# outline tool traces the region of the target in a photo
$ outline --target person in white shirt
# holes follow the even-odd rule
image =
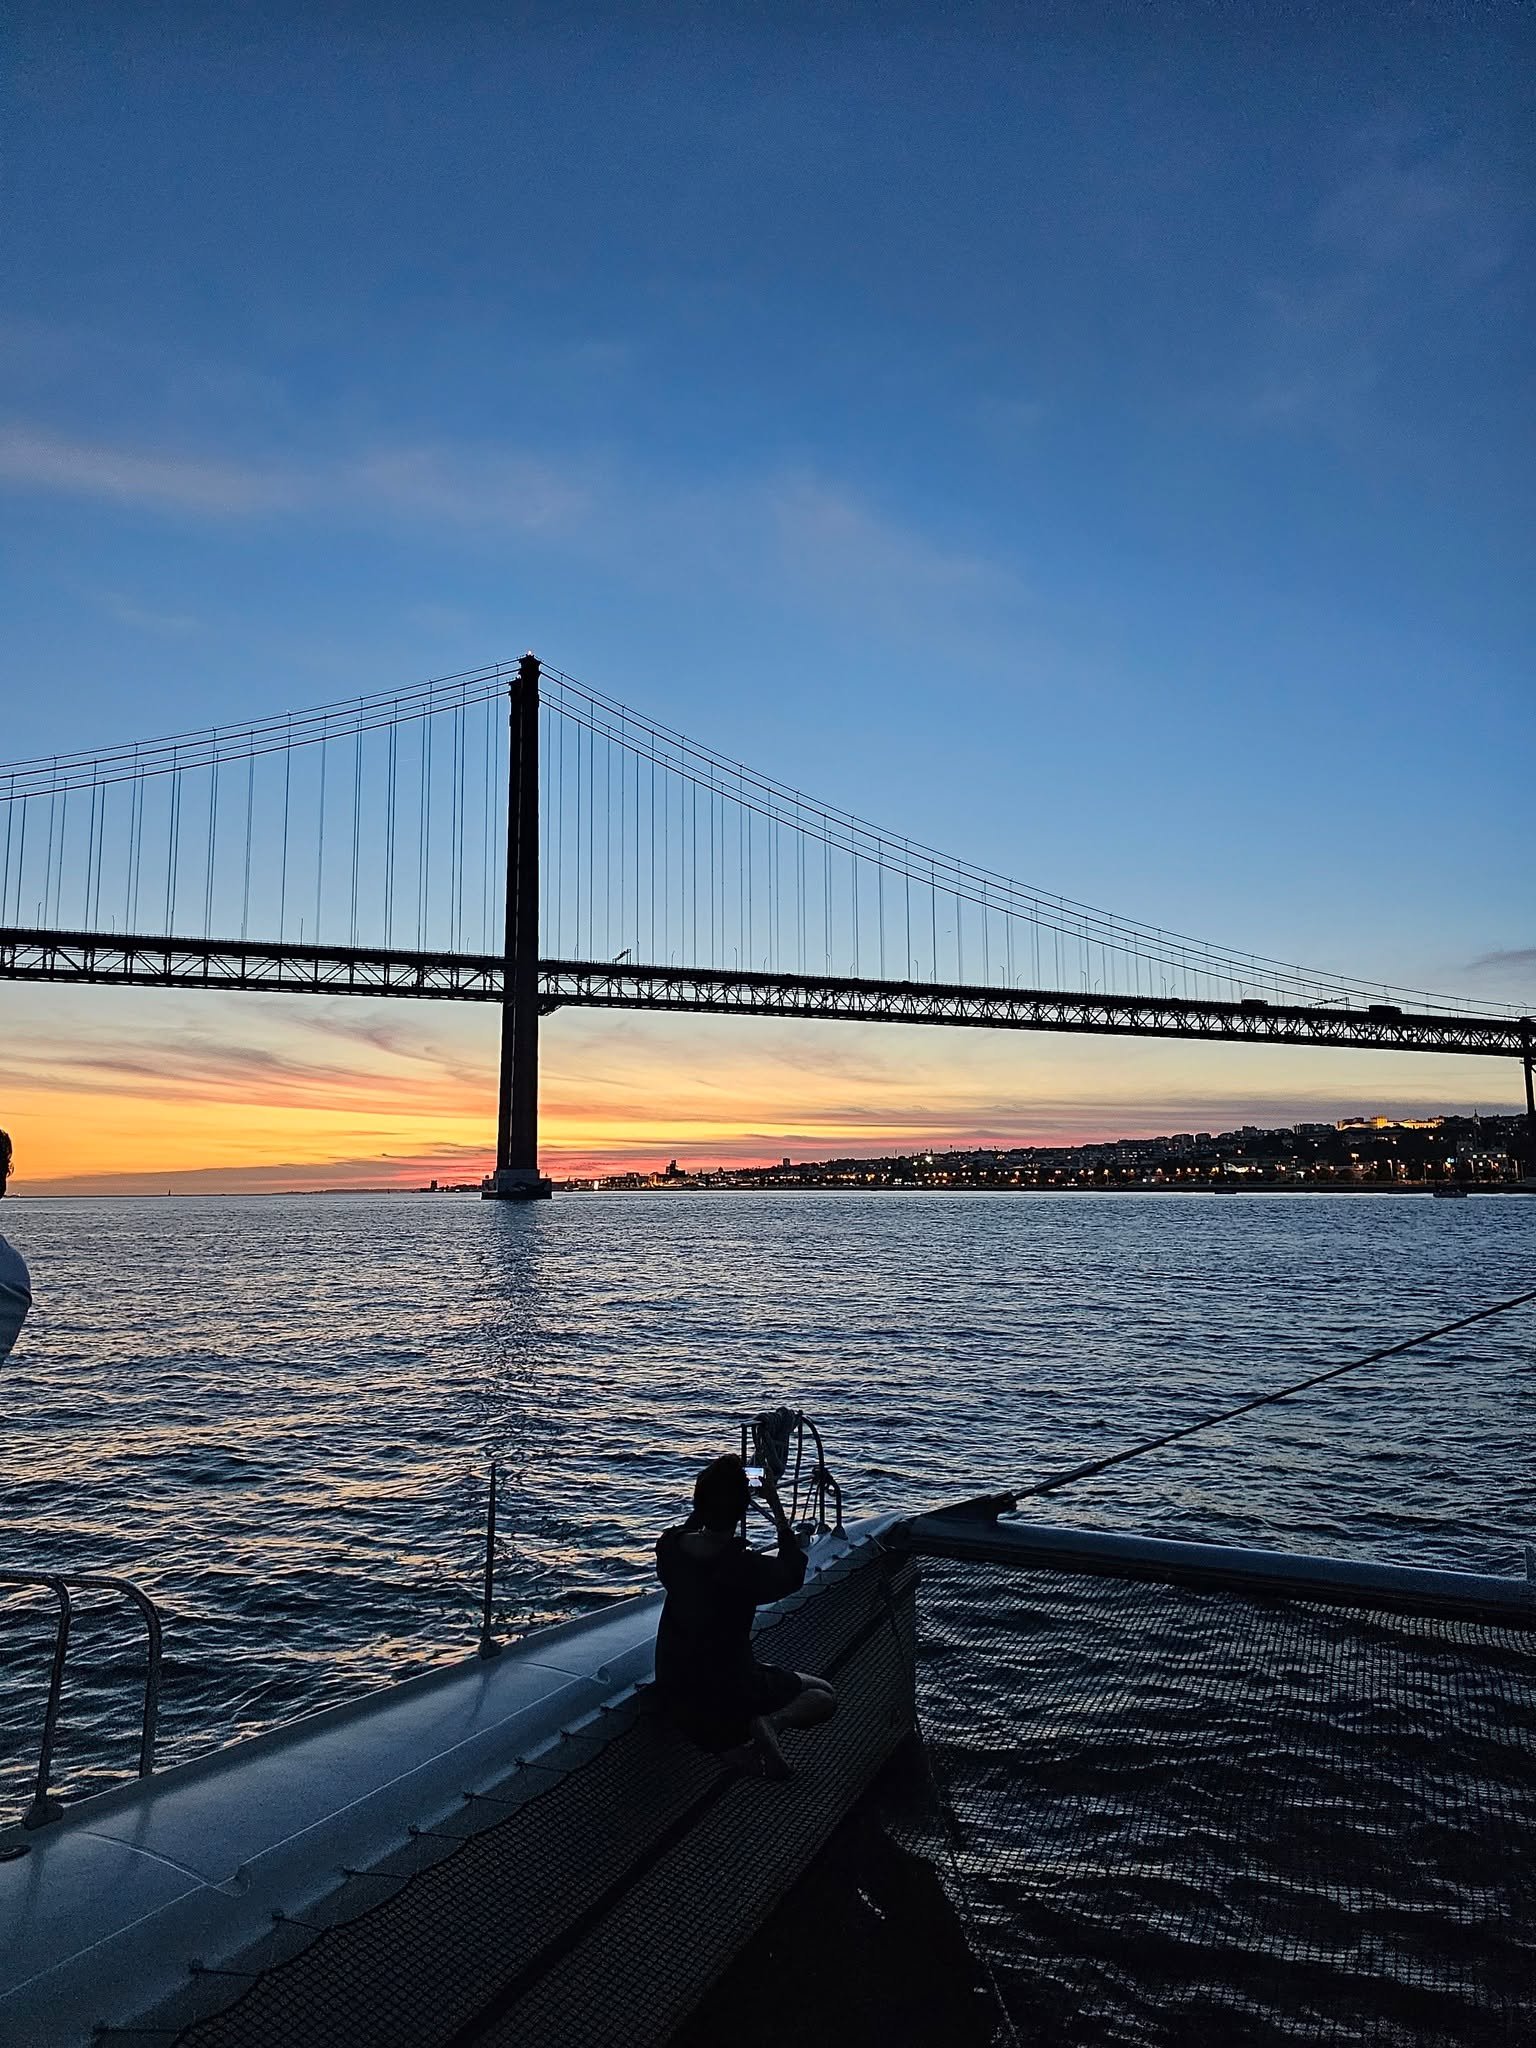
[[[9,1354],[32,1302],[29,1272],[20,1255],[0,1235],[0,1361]],[[8,1134],[0,1130],[0,1196],[4,1195],[12,1160],[12,1143]]]

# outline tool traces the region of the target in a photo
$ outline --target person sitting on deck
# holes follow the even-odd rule
[[[699,1473],[694,1489],[694,1513],[683,1525],[665,1531],[656,1547],[658,1576],[667,1591],[656,1642],[656,1686],[664,1708],[676,1726],[699,1746],[765,1778],[784,1779],[790,1774],[776,1735],[785,1727],[811,1727],[831,1717],[837,1696],[827,1681],[753,1659],[752,1632],[755,1609],[797,1591],[806,1577],[806,1555],[785,1514],[772,1476],[764,1475],[759,1491],[777,1529],[777,1555],[755,1551],[737,1531],[747,1512],[752,1488],[742,1459],[727,1454]]]
[[[0,1235],[0,1361],[9,1354],[32,1302],[28,1269],[19,1254]],[[0,1130],[0,1196],[4,1195],[12,1161],[12,1143],[8,1134]]]

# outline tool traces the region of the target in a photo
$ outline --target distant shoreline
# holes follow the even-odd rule
[[[1333,1185],[1253,1180],[1237,1185],[1080,1186],[925,1186],[916,1184],[860,1187],[787,1183],[781,1186],[729,1187],[689,1184],[635,1188],[596,1188],[581,1182],[555,1184],[556,1195],[589,1198],[605,1196],[772,1196],[873,1197],[919,1195],[947,1199],[963,1197],[1102,1196],[1238,1197],[1256,1193],[1295,1196],[1431,1196],[1435,1183]],[[6,1201],[22,1206],[29,1202],[116,1201],[135,1202],[178,1200],[255,1201],[358,1197],[424,1197],[479,1201],[477,1191],[416,1188],[297,1188],[282,1190],[169,1190],[163,1193],[81,1190],[54,1194],[7,1192]],[[1536,1186],[1492,1182],[1467,1184],[1468,1196],[1536,1195]]]
[[[860,1187],[785,1183],[781,1186],[745,1187],[689,1186],[634,1188],[594,1188],[577,1184],[556,1184],[556,1193],[575,1195],[748,1195],[845,1196],[930,1195],[942,1198],[970,1196],[1171,1196],[1181,1198],[1215,1195],[1225,1198],[1252,1193],[1335,1196],[1431,1196],[1437,1183],[1298,1184],[1293,1181],[1245,1181],[1240,1184],[1090,1186],[1066,1184],[1055,1186],[924,1186],[917,1183]],[[1467,1184],[1467,1196],[1536,1194],[1536,1186],[1493,1182]]]

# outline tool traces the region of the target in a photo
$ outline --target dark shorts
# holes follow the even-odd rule
[[[676,1699],[663,1702],[666,1713],[681,1732],[703,1749],[715,1751],[738,1747],[749,1740],[751,1719],[777,1712],[798,1697],[803,1688],[799,1674],[784,1667],[756,1662],[745,1695],[723,1700]]]

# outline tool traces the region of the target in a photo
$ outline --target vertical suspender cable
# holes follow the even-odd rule
[[[556,780],[557,784],[554,821],[555,841],[556,937],[555,952],[562,957],[566,955],[564,932],[564,905],[562,851],[565,834],[565,792],[564,743],[568,719],[562,702],[556,737]]]
[[[708,915],[709,927],[709,958],[711,966],[715,964],[715,931],[716,923],[715,900],[716,869],[715,826],[715,808],[712,784],[706,791],[709,816],[709,857],[710,865]]]
[[[25,795],[22,800],[21,820],[18,838],[17,873],[13,921],[20,926],[22,913],[22,896],[25,865],[26,839],[30,797]]]
[[[354,763],[352,819],[350,911],[350,944],[355,948],[358,942],[358,912],[360,835],[362,800],[362,737],[365,712],[363,700],[359,698],[358,721],[354,737]]]
[[[605,732],[602,741],[602,957],[608,962],[614,953],[612,941],[612,886],[614,882],[612,871],[612,740]],[[622,776],[617,780],[622,792],[625,785]]]
[[[58,787],[57,760],[55,756],[51,775],[49,797],[49,821],[41,911],[41,921],[57,923],[57,919],[51,917],[53,878],[54,844],[57,819]]]
[[[492,770],[491,697],[484,699],[482,839],[482,923],[481,952],[491,951],[491,848],[493,835],[492,818]],[[546,724],[546,742],[541,748],[541,759],[547,775],[548,750],[547,739],[548,723],[554,714],[544,705]],[[546,877],[546,898],[548,894],[548,866],[541,854],[541,873]],[[546,909],[543,922],[546,929],[549,921]],[[501,670],[498,663],[496,674],[499,683]]]
[[[322,736],[320,747],[319,811],[315,911],[312,942],[318,946],[320,939],[323,889],[323,870],[325,838],[328,737],[328,717],[322,721]]]
[[[172,753],[173,765],[171,777],[170,814],[167,843],[167,872],[165,926],[166,936],[174,935],[176,887],[179,858],[179,829],[181,786],[181,771],[177,763],[179,750],[173,746]]]
[[[746,864],[745,852],[746,822],[744,771],[739,764],[737,771],[738,789],[735,806],[736,840],[736,866],[738,887],[737,920],[737,937],[734,957],[739,968],[747,965],[745,946]]]
[[[246,818],[242,911],[240,935],[243,943],[248,938],[253,831],[255,755],[253,750],[247,757]]]
[[[98,795],[97,768],[93,762],[93,773],[87,842],[82,914],[82,926],[87,929],[94,928],[91,905],[96,852]]]
[[[628,867],[628,760],[625,752],[624,715],[621,709],[619,743],[620,817],[619,842],[619,903],[618,934],[621,940],[627,937],[627,906],[625,900],[625,872]]]
[[[286,883],[288,864],[292,757],[291,714],[286,722],[285,733],[282,845],[280,873],[279,944],[284,941],[286,928]]]
[[[9,787],[6,805],[6,828],[3,882],[0,882],[0,921],[4,921],[4,913],[9,904],[11,892],[11,850],[15,805],[15,775],[13,771],[9,778]]]
[[[63,792],[63,801],[60,812],[59,842],[55,886],[54,914],[53,919],[55,926],[61,922],[60,908],[65,866],[70,791],[67,783]]]
[[[905,978],[909,980],[913,978],[911,913],[911,887],[910,842],[903,840],[903,871],[905,898],[905,935],[906,957]]]
[[[851,876],[852,908],[853,969],[855,977],[859,976],[861,963],[860,940],[859,892],[859,857],[855,829],[850,823]]]
[[[547,945],[551,927],[550,910],[552,867],[550,848],[552,807],[550,792],[551,768],[551,722],[554,714],[548,701],[541,696],[539,708],[540,730],[539,765],[539,824],[540,926],[541,945]]]
[[[831,866],[831,821],[823,817],[822,822],[822,831],[824,882],[824,969],[829,975],[832,969]]]
[[[384,942],[386,950],[392,946],[392,936],[397,795],[398,741],[399,705],[396,699],[388,727],[388,749],[385,839],[384,906]]]
[[[879,974],[883,981],[886,977],[885,924],[884,901],[885,846],[883,841],[877,841],[876,852],[877,894],[877,909],[879,936],[878,952]]]
[[[468,761],[469,741],[467,713],[461,685],[461,700],[455,709],[455,734],[458,757],[458,830],[456,836],[457,881],[454,937],[456,950],[463,950],[467,820],[468,816]]]
[[[798,794],[795,799],[795,822],[797,878],[797,944],[799,972],[803,975],[806,971],[806,899],[805,862],[805,836],[799,813],[800,807]]]
[[[416,946],[418,951],[423,950],[426,895],[427,792],[429,775],[429,753],[430,715],[418,713],[418,818],[416,842],[417,860],[416,899]]]
[[[51,923],[56,926],[60,923],[58,907],[58,897],[61,890],[65,848],[67,840],[68,802],[68,789],[66,784],[63,794],[63,804],[59,809],[57,839],[57,858],[56,865],[50,848],[49,876],[48,881],[52,889],[51,907],[45,902]],[[54,807],[57,807],[57,790],[54,797]],[[50,831],[52,837],[53,823],[51,818]]]
[[[574,883],[573,893],[574,925],[572,951],[573,957],[582,957],[582,903],[583,789],[582,765],[584,727],[578,721],[574,731],[575,749],[575,829],[573,853]]]
[[[205,883],[205,902],[204,935],[205,940],[211,936],[216,854],[216,843],[218,812],[218,789],[220,760],[217,731],[215,731],[210,762],[210,786]]]

